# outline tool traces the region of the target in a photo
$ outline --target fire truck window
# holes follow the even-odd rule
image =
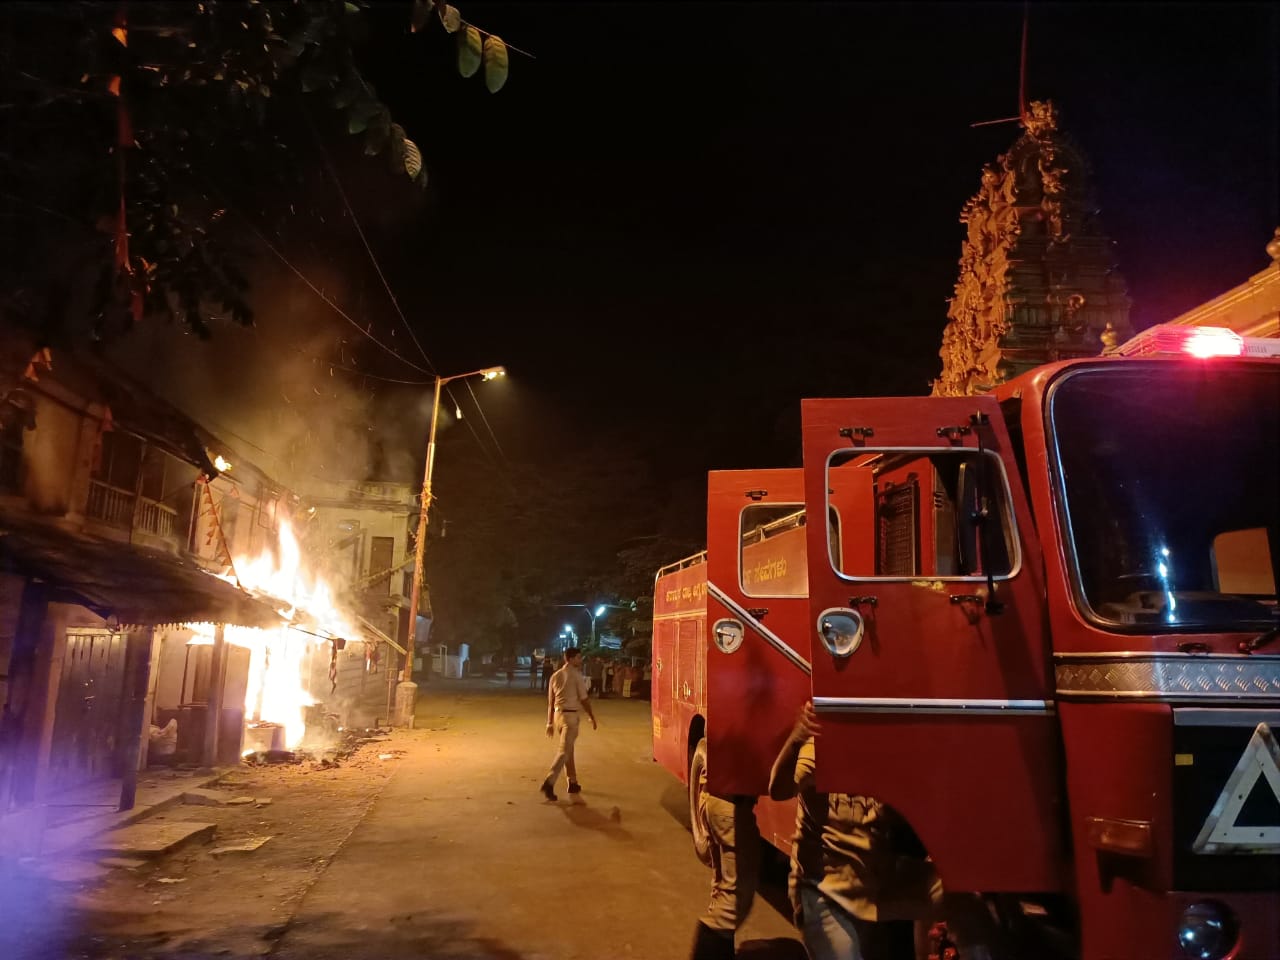
[[[881,451],[862,449],[834,454],[828,470],[829,501],[845,521],[842,552],[832,554],[837,571],[855,578],[986,578],[988,569],[995,578],[1007,578],[1018,565],[1017,537],[1007,497],[1007,479],[1001,459],[994,454],[959,448],[953,450]]]
[[[806,596],[808,587],[804,504],[761,503],[746,506],[741,514],[740,569],[741,589],[746,596],[757,597]]]
[[[1155,628],[1193,631],[1266,630],[1278,623],[1276,585],[1280,580],[1280,487],[1280,366],[1269,364],[1149,361],[1128,360],[1068,374],[1050,390],[1046,422],[1075,599],[1084,614],[1111,631],[1149,632]]]

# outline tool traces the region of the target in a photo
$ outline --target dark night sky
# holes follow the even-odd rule
[[[376,5],[361,65],[425,156],[432,177],[424,203],[411,215],[374,206],[375,187],[356,192],[376,249],[432,360],[445,373],[503,361],[513,378],[483,400],[503,446],[520,453],[522,441],[571,452],[571,439],[605,434],[678,460],[693,475],[715,466],[775,465],[790,455],[801,396],[923,392],[938,368],[937,350],[960,248],[959,208],[978,186],[980,169],[1017,138],[1015,124],[973,129],[968,124],[1016,112],[1021,5],[913,5],[760,3],[506,4],[465,1],[463,16],[537,56],[512,55],[511,79],[498,96],[456,76],[449,37],[408,34],[406,3]],[[1093,160],[1104,225],[1115,242],[1139,327],[1178,313],[1240,282],[1267,262],[1263,248],[1277,224],[1279,14],[1275,6],[1217,5],[1032,5],[1028,94],[1057,101],[1067,128]],[[393,377],[407,373],[394,359],[369,353],[369,368]],[[380,331],[394,325],[391,311],[371,306],[366,313]]]

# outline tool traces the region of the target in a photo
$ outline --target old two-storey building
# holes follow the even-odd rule
[[[118,778],[127,805],[134,771],[146,760],[149,726],[161,707],[206,709],[192,676],[181,677],[189,662],[190,624],[266,627],[281,623],[276,610],[207,570],[217,555],[200,537],[202,504],[229,484],[216,464],[227,462],[228,448],[174,408],[92,356],[42,349],[20,332],[6,331],[0,339],[0,724],[0,815],[42,805],[49,796],[95,781]],[[238,714],[226,719],[233,730],[242,723],[243,699]],[[179,683],[160,684],[177,674]]]
[[[244,749],[296,744],[307,730],[321,737],[339,727],[384,723],[403,659],[408,518],[415,506],[410,488],[375,484],[318,490],[312,503],[285,488],[233,447],[129,377],[90,354],[44,350],[18,332],[0,335],[0,755],[0,823],[8,812],[41,808],[48,797],[116,777],[126,796],[132,773],[147,763],[149,731],[176,722],[176,762],[208,764],[236,762]]]

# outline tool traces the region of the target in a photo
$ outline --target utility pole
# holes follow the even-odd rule
[[[416,705],[416,686],[413,682],[413,662],[416,649],[416,627],[425,572],[424,566],[429,510],[432,497],[432,482],[440,401],[444,385],[452,380],[481,375],[487,381],[506,374],[505,368],[498,366],[446,377],[437,376],[435,381],[415,547],[414,570],[410,593],[409,636],[402,679],[396,690],[393,724],[397,726],[412,727]]]
[[[439,406],[444,379],[437,376],[434,387],[434,394],[420,503],[419,517],[415,542],[414,573],[411,585],[409,619],[410,636],[402,680],[410,682],[413,675],[413,660],[416,644],[416,621],[420,605],[421,589],[424,577],[424,561],[435,449]]]

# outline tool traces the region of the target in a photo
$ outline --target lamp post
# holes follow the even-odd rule
[[[593,607],[585,604],[557,604],[556,607],[570,607],[586,611],[591,627],[591,645],[594,650],[597,643],[597,634],[596,623],[598,619],[606,614],[609,609],[630,610],[635,610],[635,602],[627,605],[600,603]]]
[[[416,623],[424,574],[425,545],[430,503],[439,408],[443,386],[451,381],[479,375],[486,381],[506,375],[505,367],[496,366],[435,379],[433,400],[415,548],[414,574],[411,586],[409,620],[410,634],[402,682],[397,686],[396,703],[397,726],[412,727],[416,697],[416,685],[412,683],[414,655],[416,650]]]

